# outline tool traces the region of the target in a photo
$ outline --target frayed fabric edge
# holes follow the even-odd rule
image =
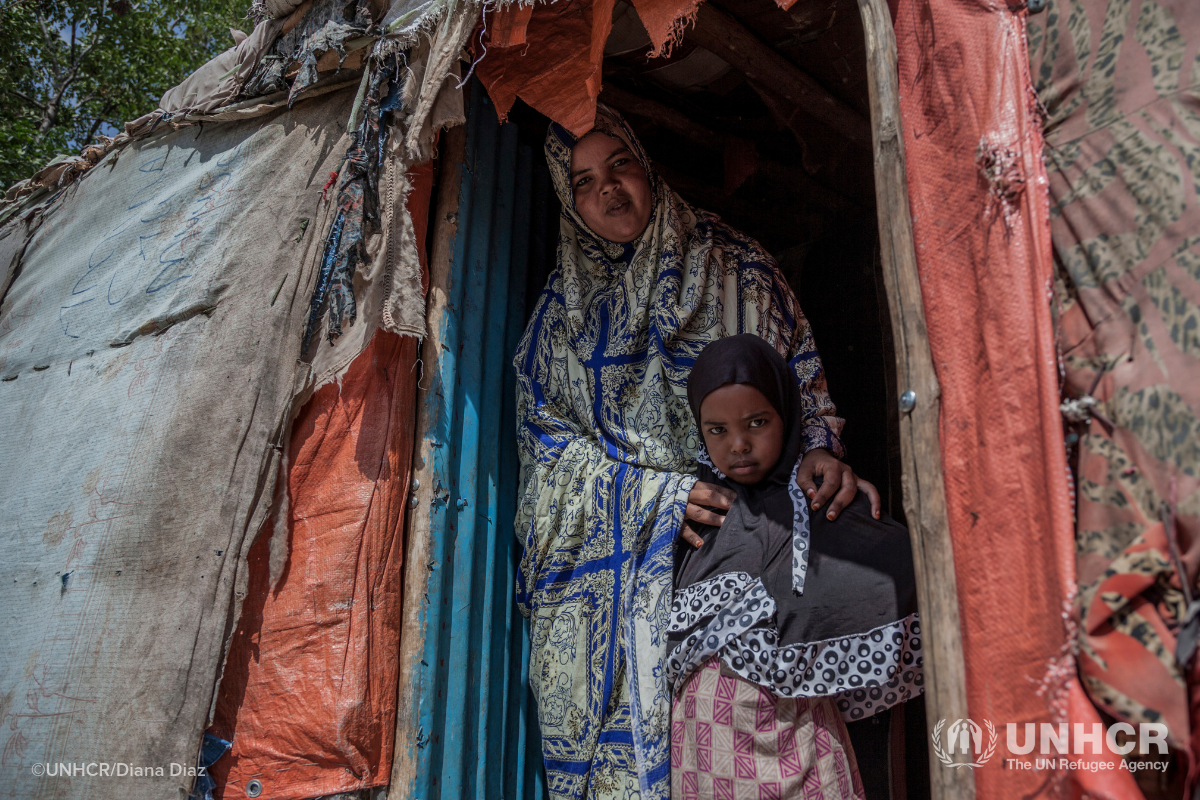
[[[383,299],[380,328],[391,333],[413,335],[423,340],[425,333],[424,317],[425,299],[421,283],[421,267],[414,226],[406,203],[412,188],[404,164],[392,157],[388,162],[385,172],[386,189],[385,214],[384,272],[382,283]]]
[[[670,23],[665,37],[662,43],[653,47],[648,54],[648,58],[664,58],[670,56],[675,46],[682,42],[687,28],[694,25],[703,0],[692,0],[684,11],[680,14]]]
[[[429,51],[425,69],[405,140],[405,151],[413,158],[421,152],[421,140],[425,121],[432,113],[445,83],[452,73],[477,20],[482,15],[482,4],[477,0],[455,0],[452,6],[448,4],[437,30],[430,38]]]
[[[688,27],[694,24],[700,8],[704,0],[689,0],[685,9],[681,11],[669,25],[663,41],[659,44],[651,43],[651,49],[645,54],[649,58],[657,58],[668,57],[676,46],[681,43]],[[515,7],[528,7],[540,5],[548,6],[566,3],[570,0],[488,0],[487,5],[488,10],[493,12]],[[634,10],[637,11],[635,3]]]

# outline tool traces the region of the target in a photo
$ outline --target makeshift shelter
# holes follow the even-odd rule
[[[486,7],[464,1],[266,0],[254,33],[192,76],[118,138],[45,168],[0,205],[0,404],[10,421],[0,441],[0,543],[14,580],[1,591],[11,633],[0,660],[5,797],[157,797],[206,790],[185,768],[211,763],[217,797],[295,798],[386,789],[390,798],[547,797],[536,717],[527,689],[528,639],[514,604],[516,463],[511,353],[553,259],[558,215],[539,147],[547,118],[586,131],[598,98],[628,115],[672,187],[760,239],[778,258],[814,326],[855,469],[876,482],[913,532],[925,637],[926,707],[858,731],[869,783],[896,797],[1154,797],[1112,754],[1071,753],[1071,767],[1006,771],[1005,724],[1165,721],[1175,756],[1164,790],[1182,792],[1197,776],[1197,676],[1175,650],[1195,613],[1176,573],[1200,560],[1197,477],[1200,131],[1200,9],[1145,0],[1083,0],[1037,10],[984,0],[708,0],[576,0]],[[969,717],[998,727],[1000,745],[979,769],[949,769],[932,749],[924,770],[923,725]],[[111,779],[33,774],[30,763],[184,764],[182,774]]]
[[[282,753],[303,796],[387,783],[395,727],[403,524],[411,459],[418,343],[426,328],[421,248],[432,180],[429,158],[438,128],[463,121],[456,58],[479,10],[449,2],[366,6],[319,0],[289,7],[166,95],[157,111],[129,124],[120,136],[50,166],[11,190],[4,207],[1,366],[7,427],[0,450],[9,469],[3,483],[4,554],[13,571],[4,600],[10,630],[3,661],[6,796],[186,797],[193,788],[197,765],[223,756],[223,780],[254,759]],[[125,764],[115,777],[91,767],[65,778],[56,764]],[[232,754],[207,728],[219,730],[235,714]],[[277,740],[284,712],[298,740]]]

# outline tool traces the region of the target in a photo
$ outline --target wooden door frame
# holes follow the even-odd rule
[[[938,721],[968,718],[964,659],[952,543],[949,528],[939,435],[940,392],[928,339],[912,229],[899,98],[896,40],[887,0],[858,0],[866,47],[877,208],[883,276],[892,323],[897,379],[895,402],[900,403],[903,503],[911,535],[922,633],[927,721],[930,732]],[[931,800],[975,800],[974,771],[945,767],[930,749]],[[912,391],[911,409],[901,398]]]
[[[953,720],[967,718],[965,670],[952,544],[949,531],[939,432],[940,393],[929,346],[911,222],[900,112],[896,41],[886,0],[858,0],[865,37],[881,262],[892,325],[896,360],[897,396],[911,390],[916,395],[912,409],[900,413],[903,503],[911,534],[922,632],[927,718],[930,731],[939,719]],[[413,469],[415,504],[409,517],[400,685],[395,746],[389,789],[405,792],[415,777],[415,750],[421,746],[421,709],[413,703],[425,633],[420,601],[425,581],[430,519],[420,512],[432,501],[432,453],[419,441]],[[457,220],[458,182],[465,142],[465,127],[448,130],[443,142],[442,173],[433,220],[434,229],[429,304],[430,331],[423,345],[424,364],[438,364],[439,322],[444,310],[444,287]],[[946,768],[930,750],[931,800],[974,800],[975,790],[972,770]],[[425,401],[437,391],[437,371],[431,369],[430,386],[419,393]],[[418,402],[418,429],[430,411]]]

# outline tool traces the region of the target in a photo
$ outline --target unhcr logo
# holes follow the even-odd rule
[[[1162,723],[1139,723],[1136,729],[1131,723],[1119,722],[1107,728],[1099,722],[1088,725],[1076,723],[1007,724],[1006,744],[1010,756],[1000,759],[1005,769],[1048,769],[1097,771],[1112,770],[1149,770],[1166,771],[1170,760],[1148,760],[1145,756],[1168,756],[1167,727]],[[971,719],[959,719],[948,725],[946,718],[937,722],[931,734],[933,752],[945,766],[953,768],[973,768],[985,766],[995,754],[998,739],[996,725],[985,719],[983,727]],[[1025,760],[1012,757],[1035,754],[1040,757]],[[1090,755],[1094,758],[1069,758],[1070,755]]]
[[[946,731],[946,746],[942,747],[942,730],[947,720],[941,719],[935,726],[931,735],[934,753],[944,765],[954,768],[966,767],[971,768],[981,767],[989,761],[994,754],[997,740],[996,729],[990,720],[984,720],[987,730],[987,742],[985,747],[983,728],[971,719],[959,719],[954,721]]]

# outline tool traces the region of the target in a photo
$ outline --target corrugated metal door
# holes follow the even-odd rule
[[[446,275],[437,275],[437,243],[430,301],[431,336],[424,351],[424,403],[419,415],[418,444],[422,455],[414,472],[422,484],[413,495],[414,541],[410,547],[405,600],[415,624],[405,627],[400,646],[409,672],[402,676],[397,754],[392,793],[416,800],[459,800],[465,798],[543,798],[545,794],[537,726],[527,679],[528,649],[527,624],[514,604],[514,576],[521,552],[513,532],[518,473],[515,439],[515,376],[510,363],[525,322],[531,238],[544,238],[545,213],[533,213],[549,191],[548,171],[530,146],[519,143],[516,125],[499,125],[492,103],[478,85],[472,86],[465,145],[459,174],[457,207],[441,198],[436,212],[457,225]],[[443,166],[456,156],[444,151]]]

